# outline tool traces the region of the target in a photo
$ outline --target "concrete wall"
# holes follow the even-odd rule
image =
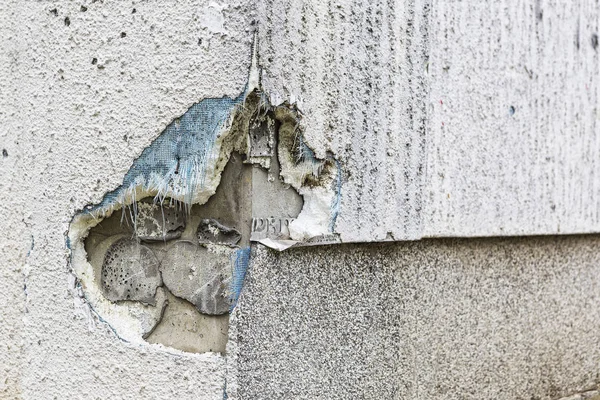
[[[222,398],[225,385],[231,398],[555,398],[599,384],[598,236],[426,241],[421,242],[313,248],[278,254],[256,247],[247,286],[232,320],[228,355],[184,353],[156,345],[127,344],[86,304],[73,276],[65,234],[74,215],[118,186],[134,159],[176,118],[204,97],[237,96],[247,84],[254,31],[258,30],[264,89],[274,104],[291,101],[302,111],[306,139],[320,157],[331,151],[343,166],[342,207],[336,230],[344,241],[400,240],[436,236],[473,236],[596,233],[600,230],[598,195],[599,11],[597,1],[439,1],[401,0],[389,2],[196,1],[68,1],[26,2],[10,0],[0,3],[0,255],[0,398]]]
[[[291,250],[286,254],[258,249],[237,316],[240,398],[367,399],[554,399],[590,388],[600,383],[600,338],[598,331],[600,284],[600,238],[595,236],[426,240],[414,243],[328,247],[306,250]]]

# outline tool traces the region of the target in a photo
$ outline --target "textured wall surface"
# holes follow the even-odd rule
[[[600,129],[600,49],[597,42],[600,29],[600,10],[597,1],[506,1],[460,2],[442,0],[433,2],[430,23],[430,74],[429,115],[427,127],[427,183],[423,189],[423,223],[425,236],[477,236],[589,232],[597,232],[600,225],[598,196],[600,187],[598,160]]]
[[[274,101],[296,101],[305,115],[307,139],[322,153],[330,149],[347,169],[337,229],[345,242],[437,236],[481,236],[597,232],[600,226],[598,199],[599,82],[600,60],[598,41],[600,11],[596,1],[560,2],[532,1],[383,1],[333,2],[273,0],[259,3],[261,62],[264,66],[264,86]]]
[[[7,156],[0,156],[0,204],[2,257],[0,279],[0,398],[12,399],[17,391],[25,399],[99,398],[222,398],[225,366],[225,358],[215,355],[172,355],[154,346],[141,348],[121,342],[106,325],[96,319],[77,301],[71,277],[65,235],[72,216],[86,204],[98,202],[107,191],[117,188],[134,158],[174,119],[203,97],[237,96],[246,84],[250,56],[252,11],[245,2],[228,2],[229,7],[221,12],[209,6],[209,2],[37,2],[3,1],[0,5],[0,84],[0,146]],[[215,16],[223,16],[226,34],[216,34],[222,28],[214,24]]]
[[[247,292],[238,309],[228,357],[184,354],[154,345],[140,346],[124,343],[81,300],[70,269],[66,232],[73,215],[120,185],[131,164],[165,127],[202,98],[239,95],[247,83],[253,34],[258,28],[264,88],[275,104],[287,101],[298,104],[307,141],[321,157],[332,151],[343,167],[342,208],[336,227],[345,241],[416,239],[425,236],[473,236],[599,232],[598,195],[599,8],[596,0],[459,2],[430,0],[303,2],[285,0],[243,1],[29,1],[3,0],[0,7],[0,398],[222,398],[224,383],[242,398],[320,397],[437,398],[554,398],[598,382],[598,237],[457,241],[426,241],[420,244],[364,245],[307,249],[279,255],[259,250]]]
[[[342,188],[342,204],[336,228],[344,241],[362,241],[421,237],[422,232],[421,221],[421,188],[425,173],[425,126],[427,94],[425,71],[427,56],[427,20],[429,6],[426,2],[412,0],[391,2],[379,1],[337,2],[272,0],[259,3],[261,62],[264,66],[263,83],[273,102],[285,101],[297,102],[304,114],[307,140],[315,145],[318,155],[331,150],[341,162],[346,175]]]
[[[600,316],[600,238],[596,236],[574,236],[558,238],[462,239],[429,240],[413,243],[329,247],[280,253],[266,250],[257,251],[238,314],[240,399],[257,399],[299,398],[304,399],[554,399],[592,387],[600,382],[600,338],[597,327]]]

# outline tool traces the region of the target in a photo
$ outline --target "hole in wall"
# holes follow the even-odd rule
[[[225,353],[228,338],[229,316],[238,299],[249,262],[251,241],[290,241],[294,221],[304,210],[304,194],[315,196],[321,209],[317,213],[319,220],[308,225],[317,235],[332,232],[340,184],[339,163],[331,156],[320,160],[298,132],[298,114],[287,106],[273,109],[259,92],[251,92],[233,101],[226,99],[209,99],[197,104],[170,125],[134,162],[119,188],[106,194],[100,203],[87,207],[73,219],[69,233],[73,270],[91,307],[123,340],[160,344],[184,351]],[[222,118],[211,125],[209,118]]]

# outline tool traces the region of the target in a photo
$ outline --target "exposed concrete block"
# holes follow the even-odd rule
[[[206,204],[192,206],[169,199],[143,199],[99,220],[89,219],[89,213],[72,224],[73,231],[82,232],[88,230],[83,253],[81,248],[76,251],[73,264],[85,287],[82,292],[90,304],[121,338],[138,341],[147,338],[164,316],[167,296],[175,295],[194,304],[197,312],[205,315],[199,319],[208,330],[223,325],[222,319],[214,315],[228,314],[241,289],[242,281],[232,282],[232,272],[240,268],[238,252],[246,253],[239,245],[248,246],[250,238],[251,197],[244,195],[249,193],[252,166],[245,165],[237,153],[233,152],[223,172],[224,181]],[[161,335],[153,335],[153,341],[169,346],[171,340],[160,342],[169,335],[186,337],[185,325],[173,321],[162,324]],[[178,348],[211,350],[217,348],[224,351],[225,342],[218,345],[208,336],[187,347],[180,341],[176,341]],[[175,304],[170,308],[169,315],[180,315]],[[75,243],[81,243],[83,234],[73,236]],[[228,337],[219,333],[219,340]]]
[[[150,343],[161,343],[185,351],[224,351],[227,335],[227,318],[215,317],[229,312],[232,298],[231,285],[235,251],[239,249],[236,244],[242,239],[241,233],[220,223],[214,219],[200,217],[204,215],[226,216],[226,220],[235,221],[237,216],[220,206],[215,209],[198,206],[188,210],[170,207],[168,198],[163,206],[143,200],[123,211],[110,216],[91,229],[85,243],[87,258],[93,269],[92,279],[86,279],[86,292],[96,293],[98,287],[102,293],[102,298],[89,297],[89,301],[103,311],[108,313],[106,320],[118,334],[128,338],[132,335],[149,341],[148,337],[161,323],[160,334],[153,334]],[[189,324],[198,325],[201,332],[187,347],[182,338],[190,338]],[[173,226],[183,241],[173,241],[174,237],[164,234],[163,227]],[[143,237],[154,239],[162,236],[162,240],[140,241],[138,228],[143,221],[147,222]],[[224,185],[217,200],[224,194],[230,195],[233,185]],[[220,261],[218,275],[214,270],[214,259]],[[171,305],[167,310],[167,298],[172,298]],[[188,315],[191,308],[197,315],[193,317]],[[142,208],[146,214],[140,218],[138,214]],[[170,212],[162,212],[160,208],[170,208]],[[132,331],[132,326],[139,326],[139,331]],[[147,304],[140,309],[138,301]],[[209,248],[197,246],[199,241]],[[249,228],[244,242],[248,242]],[[105,300],[110,300],[114,304],[105,304]],[[187,303],[185,298],[197,306]],[[76,262],[77,267],[81,268],[80,262]]]

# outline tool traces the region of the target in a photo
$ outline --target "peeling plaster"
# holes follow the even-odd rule
[[[246,88],[238,97],[209,98],[196,103],[180,117],[175,119],[135,160],[118,188],[106,194],[98,204],[88,206],[73,218],[68,234],[73,271],[81,285],[82,296],[96,313],[124,340],[140,343],[160,326],[163,315],[183,315],[169,298],[175,296],[178,302],[187,301],[205,318],[233,310],[241,292],[250,257],[250,239],[280,250],[296,245],[339,242],[334,230],[341,196],[342,172],[340,163],[329,153],[325,159],[318,159],[303,137],[301,112],[295,105],[287,103],[274,106],[269,103],[269,96],[261,91],[259,66],[255,52]],[[109,275],[107,261],[118,260],[120,264],[110,268],[111,284],[130,279],[129,275],[148,275],[147,266],[158,266],[163,280],[149,276],[139,281],[145,291],[134,297],[130,291],[140,289],[127,287],[108,288],[103,279]],[[244,181],[223,181],[226,166],[251,179],[247,191],[235,188]],[[116,243],[130,243],[129,247],[147,250],[122,256],[108,255]],[[229,219],[229,207],[241,208],[241,213],[226,225],[221,218]],[[155,298],[148,297],[153,285],[157,286]],[[197,257],[182,254],[196,248]],[[223,7],[211,3],[210,7],[222,13]],[[141,259],[150,253],[157,261]],[[247,168],[262,173],[248,175]],[[224,190],[228,195],[214,196]],[[121,211],[119,220],[113,213]]]

